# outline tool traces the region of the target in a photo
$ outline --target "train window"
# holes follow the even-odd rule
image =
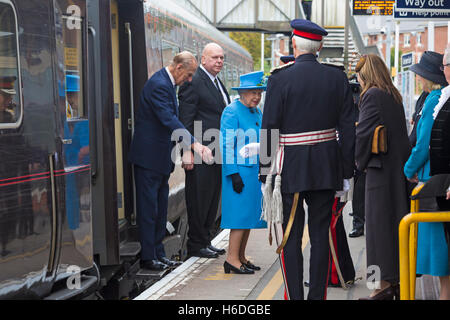
[[[20,62],[18,52],[18,38],[16,13],[12,5],[8,2],[0,0],[0,129],[17,128],[21,123],[23,115],[21,87],[20,74]]]
[[[175,55],[179,53],[180,51],[179,47],[176,45],[168,41],[164,40],[162,40],[162,58],[163,66],[165,67],[169,65],[172,61]]]
[[[85,39],[84,35],[83,20],[81,17],[67,16],[63,16],[63,28],[65,80],[66,102],[66,116],[68,121],[70,121],[87,118],[87,110],[85,110],[84,95],[83,91],[84,87],[83,83],[84,75],[84,56],[85,51],[84,44]]]

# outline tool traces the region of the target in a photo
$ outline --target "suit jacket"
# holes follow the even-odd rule
[[[355,125],[354,106],[351,89],[345,73],[336,68],[320,64],[312,53],[298,56],[295,63],[273,74],[269,78],[263,115],[262,128],[267,130],[267,136],[262,130],[261,141],[261,169],[269,165],[263,161],[263,154],[271,151],[271,129],[279,129],[281,134],[301,133],[336,128],[339,132],[339,141],[330,141],[312,145],[290,146],[285,147],[284,163],[282,175],[282,192],[289,193],[317,190],[342,190],[343,178],[351,178],[354,173],[354,159]],[[261,181],[265,182],[265,172],[261,172]]]
[[[205,131],[212,128],[215,129],[220,129],[220,121],[223,110],[230,101],[228,93],[221,81],[219,80],[220,85],[226,94],[228,100],[225,105],[222,95],[206,73],[199,67],[193,77],[192,81],[181,86],[178,94],[180,105],[180,120],[196,139],[201,140]],[[202,132],[194,132],[194,121],[202,121]]]
[[[169,175],[174,169],[174,164],[171,158],[172,149],[175,147],[176,141],[180,142],[183,141],[187,146],[193,143],[194,139],[185,128],[178,118],[178,104],[175,89],[165,68],[163,68],[154,74],[145,84],[140,100],[140,106],[137,112],[135,130],[134,136],[131,144],[129,156],[129,161],[141,167],[155,171],[162,174]],[[176,129],[180,129],[181,137],[172,142],[172,134]]]
[[[444,173],[449,174],[450,172],[450,98],[442,107],[437,116],[434,122],[432,129],[430,145],[430,163],[431,175],[440,174]]]

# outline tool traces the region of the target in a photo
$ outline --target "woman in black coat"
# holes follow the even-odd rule
[[[437,201],[440,211],[450,211],[450,85],[442,89],[440,98],[438,103],[436,106],[433,114],[434,122],[432,129],[430,144],[430,174],[431,176],[439,174],[448,174],[449,176],[446,181],[444,188],[447,188],[446,192],[446,196],[441,196],[437,197]],[[442,70],[445,74],[446,80],[450,83],[450,46],[448,46],[445,52],[443,59]],[[449,249],[448,248],[449,262],[450,260],[450,223],[444,223],[444,228]],[[448,291],[446,298],[448,299],[450,295]]]
[[[403,167],[410,154],[410,146],[407,132],[405,115],[400,94],[393,84],[383,60],[375,55],[362,56],[357,65],[358,80],[362,87],[359,122],[356,131],[356,163],[358,170],[366,172],[365,214],[366,218],[366,244],[368,275],[368,282],[374,281],[380,281],[380,286],[374,290],[370,296],[362,299],[375,300],[393,299],[398,293],[399,271],[399,256],[398,227],[401,219],[409,212],[407,182],[403,174]],[[384,125],[386,129],[387,141],[387,152],[383,154],[372,154],[372,144],[375,128],[380,125]]]

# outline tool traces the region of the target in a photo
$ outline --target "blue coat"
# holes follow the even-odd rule
[[[175,145],[176,141],[172,141],[172,134],[175,130],[180,129],[188,146],[193,143],[194,139],[178,119],[178,103],[175,89],[165,68],[163,68],[154,74],[145,84],[140,100],[140,106],[137,112],[136,119],[135,133],[131,144],[129,156],[129,161],[143,168],[155,171],[161,174],[168,175],[174,170],[174,164],[171,159],[171,152]],[[184,139],[175,139],[179,142]]]
[[[433,117],[434,108],[438,102],[441,94],[441,90],[433,90],[428,96],[424,103],[422,111],[422,115],[418,123],[416,132],[417,136],[417,142],[411,153],[409,158],[404,167],[404,173],[407,178],[412,178],[417,172],[419,181],[425,182],[429,180],[430,176],[430,165],[429,150],[432,127],[434,122]]]
[[[417,261],[417,267],[416,272],[419,274],[427,274],[437,276],[445,276],[449,275],[448,249],[445,237],[442,223],[419,223],[418,230]],[[417,144],[413,149],[411,155],[404,168],[405,175],[409,178],[413,177],[417,172],[419,181],[424,182],[428,181],[430,177],[430,160],[429,149],[432,129],[434,121],[433,116],[434,108],[437,104],[441,94],[441,90],[433,90],[426,99],[422,111],[422,115],[418,123],[417,130]]]
[[[222,209],[221,228],[226,229],[243,229],[266,228],[266,222],[260,219],[261,213],[261,201],[262,197],[261,184],[258,179],[259,165],[259,156],[255,156],[245,159],[240,156],[239,151],[243,146],[250,143],[259,142],[259,133],[261,126],[262,117],[260,111],[256,108],[253,113],[237,99],[224,109],[221,119],[221,130],[220,143],[222,154]],[[244,187],[240,195],[233,190],[231,175],[235,173],[239,173],[244,183]]]

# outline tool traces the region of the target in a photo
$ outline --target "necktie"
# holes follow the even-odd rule
[[[223,101],[225,105],[227,105],[226,100],[225,102],[224,97],[221,90],[220,89],[219,84],[217,78],[215,78],[214,81],[216,87],[218,91],[220,96],[221,96]]]

